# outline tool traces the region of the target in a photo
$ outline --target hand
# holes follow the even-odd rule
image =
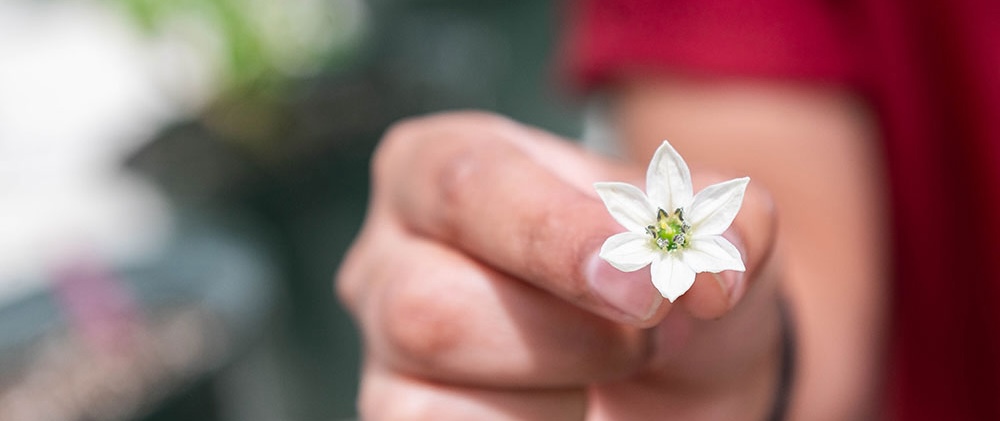
[[[623,229],[611,218],[591,186],[594,181],[627,181],[638,185],[646,165],[625,165],[594,156],[556,137],[498,117],[473,112],[425,117],[399,124],[386,135],[373,161],[373,191],[367,220],[338,275],[338,294],[359,323],[365,340],[365,359],[359,408],[365,420],[533,420],[764,419],[770,410],[777,387],[780,328],[774,246],[774,218],[769,199],[751,183],[743,207],[727,236],[743,250],[747,273],[699,274],[694,286],[673,304],[663,300],[651,285],[648,269],[621,274],[595,256],[603,240]],[[715,182],[694,169],[695,187]]]

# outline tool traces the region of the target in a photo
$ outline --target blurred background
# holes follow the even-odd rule
[[[361,223],[367,199],[369,156],[384,129],[399,118],[446,109],[475,108],[495,111],[567,136],[579,135],[580,110],[558,92],[559,80],[551,57],[558,30],[558,4],[533,0],[0,0],[0,420],[335,420],[353,417],[360,350],[356,330],[332,294],[332,276]]]

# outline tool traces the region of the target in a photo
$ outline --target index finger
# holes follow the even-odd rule
[[[480,115],[453,115],[406,124],[388,136],[376,164],[376,172],[406,177],[405,183],[384,183],[396,191],[380,191],[377,195],[386,197],[401,220],[415,232],[447,242],[495,268],[531,283],[571,302],[612,319],[642,325],[652,323],[669,308],[652,284],[647,270],[625,273],[613,268],[596,255],[602,244],[611,235],[624,231],[612,218],[596,194],[583,187],[610,175],[610,165],[567,146],[556,146],[544,136],[504,119]],[[527,151],[529,142],[540,142],[543,146]]]

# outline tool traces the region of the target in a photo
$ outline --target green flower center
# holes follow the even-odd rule
[[[662,209],[658,210],[656,224],[647,226],[646,231],[652,238],[653,245],[661,250],[669,252],[685,248],[688,244],[687,239],[691,226],[684,220],[683,209],[679,208],[669,214]]]

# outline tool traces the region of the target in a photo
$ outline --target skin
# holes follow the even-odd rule
[[[619,89],[615,120],[623,135],[629,156],[637,158],[651,154],[655,146],[638,140],[669,132],[674,144],[689,161],[710,168],[724,168],[747,174],[770,191],[779,211],[778,241],[786,290],[796,321],[799,366],[791,419],[812,420],[870,419],[879,416],[879,380],[884,336],[888,246],[884,170],[878,147],[877,131],[863,106],[850,92],[841,89],[792,83],[674,77],[632,78]]]
[[[734,81],[724,89],[713,83],[676,78],[632,79],[616,88],[614,114],[626,160],[611,160],[588,153],[568,141],[495,115],[467,112],[436,115],[400,122],[385,135],[374,158],[372,196],[366,222],[337,276],[337,294],[359,323],[366,345],[359,409],[364,420],[531,420],[764,419],[771,408],[777,386],[780,329],[777,302],[782,288],[794,309],[800,340],[801,376],[796,379],[792,416],[801,419],[856,419],[874,414],[871,400],[880,329],[881,269],[880,223],[875,159],[866,144],[871,134],[842,92]],[[648,269],[623,274],[594,257],[604,239],[623,230],[607,212],[591,186],[596,181],[623,181],[642,186],[647,161],[665,133],[690,164],[696,191],[709,184],[745,174],[753,178],[740,213],[726,235],[743,250],[747,273],[699,274],[693,288],[673,303],[660,299],[650,282]],[[843,247],[844,226],[858,228],[849,235],[855,246]],[[826,209],[839,208],[834,225]]]

